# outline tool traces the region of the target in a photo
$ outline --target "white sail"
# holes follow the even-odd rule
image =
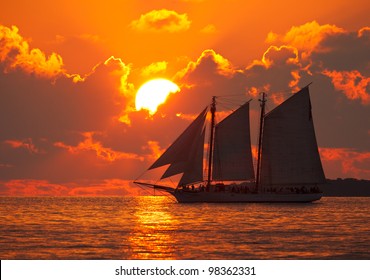
[[[223,120],[216,126],[215,131],[213,162],[213,169],[212,176],[213,180],[223,180],[227,181],[240,180],[246,180],[254,178],[253,162],[252,158],[250,136],[249,111],[249,101]]]
[[[261,176],[261,185],[310,184],[323,183],[325,179],[318,150],[311,112],[311,107],[308,86],[292,96],[265,116],[262,143]]]

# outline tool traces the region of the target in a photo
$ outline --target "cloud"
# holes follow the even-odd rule
[[[93,138],[94,133],[90,132],[86,132],[82,135],[86,138],[75,146],[67,145],[61,142],[54,143],[54,146],[65,149],[69,152],[73,154],[83,152],[88,152],[92,151],[96,154],[97,158],[101,159],[105,161],[111,162],[122,159],[128,159],[144,161],[144,157],[133,153],[127,153],[116,151],[110,148],[104,147],[101,142],[97,141]]]
[[[217,32],[217,30],[216,26],[212,24],[209,24],[207,25],[199,31],[202,33],[207,34],[213,34]]]
[[[45,55],[45,61],[35,60],[30,47],[18,33],[18,28],[2,28],[1,46],[0,77],[1,90],[0,95],[0,126],[2,130],[0,137],[0,177],[5,180],[25,179],[44,180],[55,183],[79,180],[86,178],[91,179],[124,178],[136,173],[137,166],[143,164],[143,156],[137,154],[143,142],[136,144],[140,147],[133,151],[125,148],[125,142],[121,138],[117,140],[118,145],[117,149],[105,145],[104,140],[110,137],[108,132],[112,127],[124,131],[130,122],[130,115],[134,110],[135,93],[133,84],[128,81],[131,71],[131,65],[127,65],[120,59],[113,56],[98,64],[86,76],[72,75],[63,70],[46,72],[43,62],[49,63]],[[124,165],[131,166],[122,171]],[[107,136],[99,136],[107,132]],[[37,50],[39,54],[44,52]]]
[[[255,60],[243,71],[246,78],[246,87],[249,94],[253,97],[257,97],[260,92],[269,92],[269,98],[273,100],[275,104],[281,103],[284,99],[281,93],[284,92],[298,90],[298,86],[302,73],[302,66],[299,59],[299,52],[295,47],[282,45],[280,47],[272,45],[265,51],[260,60]]]
[[[177,114],[194,115],[203,110],[205,106],[209,104],[212,96],[245,94],[245,86],[246,78],[241,70],[236,69],[231,62],[220,54],[211,49],[208,49],[203,51],[199,57],[189,63],[175,75],[174,80],[181,88],[181,93],[169,97],[166,103],[166,107],[163,105],[162,112],[175,116]]]
[[[350,32],[334,25],[325,24],[321,25],[315,21],[301,25],[292,27],[286,34],[281,35],[270,32],[267,37],[266,42],[276,44],[284,44],[277,49],[285,47],[295,49],[295,56],[292,60],[280,61],[288,66],[289,62],[295,63],[300,67],[290,72],[296,81],[291,81],[290,86],[299,84],[302,75],[311,76],[323,75],[330,78],[335,89],[343,93],[350,100],[360,100],[363,105],[369,105],[369,81],[370,69],[369,65],[370,57],[370,27],[365,27],[356,32]],[[274,45],[267,50],[268,54],[272,48],[274,49],[278,48]],[[262,60],[266,66],[266,52]]]
[[[188,20],[187,14],[179,14],[175,11],[164,9],[160,10],[153,10],[147,13],[140,16],[140,19],[132,21],[130,25],[134,30],[142,31],[157,32],[163,32],[163,31],[172,33],[175,32],[180,32],[188,30],[192,22]]]
[[[368,51],[370,48],[370,32],[366,31],[368,28],[363,28],[357,32],[344,32],[324,37],[316,49],[311,53],[311,59],[314,63],[312,68],[328,70],[345,71],[349,71],[358,70],[362,75],[370,76],[370,68],[369,64],[370,58],[370,52]]]
[[[24,73],[17,71],[0,75],[0,81],[2,85],[0,119],[2,126],[7,128],[0,137],[6,140],[12,139],[41,138],[50,137],[51,133],[56,136],[61,131],[99,131],[105,129],[108,124],[117,122],[130,110],[134,97],[133,87],[127,80],[131,68],[118,59],[111,58],[104,63],[97,65],[92,72],[77,83],[65,76],[60,77],[52,83],[46,80],[24,75]]]
[[[26,138],[28,139],[20,140],[8,140],[4,141],[4,143],[15,149],[21,148],[26,149],[29,153],[34,154],[36,154],[42,152],[34,145],[32,139],[30,138]]]
[[[348,99],[353,100],[360,99],[362,104],[366,105],[370,105],[370,77],[366,77],[362,76],[360,72],[356,70],[350,71],[332,71],[326,70],[322,73],[331,78],[334,86],[337,90],[344,93]]]
[[[93,34],[83,33],[80,34],[56,35],[54,39],[47,42],[49,48],[51,48],[63,58],[63,66],[67,73],[77,73],[81,75],[84,75],[90,72],[93,67],[100,61],[103,61],[112,54],[106,47],[107,41],[99,35]]]
[[[0,181],[0,196],[121,196],[129,196],[144,195],[148,193],[138,188],[130,181],[126,180],[114,179],[98,180],[90,182],[70,182],[61,184],[55,183],[51,183],[46,180],[38,180],[23,179],[19,180]]]
[[[282,35],[277,34],[272,32],[269,33],[266,40],[267,43],[282,44],[289,45],[298,49],[303,53],[303,57],[309,55],[310,52],[317,49],[322,40],[327,37],[332,35],[345,33],[345,30],[334,25],[326,24],[321,26],[317,21],[312,21],[299,26],[293,26],[286,34]]]
[[[287,64],[295,64],[299,61],[298,56],[298,51],[295,47],[287,46],[284,45],[279,47],[275,46],[270,46],[267,51],[263,54],[262,61],[263,65],[267,68],[269,68],[272,66],[284,66]]]
[[[143,150],[148,152],[148,157],[149,161],[153,161],[154,162],[164,151],[164,149],[161,149],[159,143],[156,141],[148,141],[147,144],[142,147]]]
[[[144,76],[150,77],[150,76],[165,72],[167,68],[168,62],[164,61],[159,61],[161,62],[155,62],[145,67],[141,70],[141,75]]]
[[[360,152],[350,148],[319,148],[320,154],[324,167],[327,177],[335,178],[335,174],[342,174],[342,177],[363,178],[370,178],[370,152]]]
[[[11,71],[16,69],[20,69],[29,74],[34,74],[37,76],[47,78],[54,78],[59,76],[65,72],[63,65],[63,61],[61,56],[55,53],[48,56],[39,49],[35,48],[31,49],[27,41],[22,36],[18,34],[18,29],[15,25],[9,28],[0,24],[0,61],[5,67],[5,71]]]
[[[232,76],[235,72],[234,68],[230,62],[230,61],[225,58],[221,55],[216,53],[213,49],[208,49],[203,51],[199,58],[195,61],[190,61],[185,69],[181,70],[176,78],[178,79],[190,81],[195,79],[199,85],[201,78],[207,84],[207,76],[212,76],[216,74],[228,77]],[[200,79],[195,78],[199,77]]]

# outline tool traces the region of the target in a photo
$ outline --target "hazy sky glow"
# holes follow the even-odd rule
[[[138,191],[130,182],[146,169],[153,161],[208,103],[213,95],[245,95],[245,99],[258,99],[258,92],[265,91],[269,93],[269,110],[297,89],[313,81],[310,89],[317,137],[325,173],[328,178],[347,177],[370,179],[370,27],[368,21],[369,1],[362,0],[344,1],[311,1],[302,7],[297,6],[298,1],[192,0],[162,1],[105,1],[101,2],[69,1],[14,1],[1,5],[0,18],[0,195],[111,195],[134,194]],[[170,95],[154,115],[135,109],[135,95],[139,87],[147,81],[156,78],[164,78],[174,81],[182,90]],[[258,112],[258,103],[251,101],[251,122],[256,123]]]

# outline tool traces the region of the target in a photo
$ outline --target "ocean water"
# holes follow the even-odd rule
[[[144,196],[127,198],[113,197],[0,197],[0,259],[7,259],[370,259],[370,198],[337,198],[327,197],[315,203],[303,204],[179,204],[165,196]]]

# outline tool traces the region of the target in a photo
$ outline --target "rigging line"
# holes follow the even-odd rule
[[[292,89],[281,89],[283,90],[279,90],[269,91],[268,94],[280,94],[278,95],[287,94],[291,94],[296,93],[296,91]]]
[[[242,98],[237,98],[239,99],[233,98],[235,99],[229,98],[218,98],[217,100],[220,102],[237,102],[247,99],[244,97]]]
[[[157,196],[155,193],[156,192],[160,193],[160,194],[165,196],[172,197],[169,193],[163,190],[159,189],[154,189],[153,187],[154,192],[155,190],[154,195]]]
[[[230,97],[240,96],[244,96],[245,98],[245,94],[224,94],[221,96],[222,95],[218,96],[215,97],[219,98]]]
[[[227,104],[237,104],[244,103],[245,101],[245,97],[243,100],[239,99],[238,100],[234,99],[223,99],[219,100],[218,98],[218,103],[222,105],[222,104],[226,103]]]
[[[220,107],[219,112],[228,111],[232,111],[233,112],[238,108],[234,108],[227,106],[221,106],[221,109]]]
[[[145,170],[133,181],[136,181],[144,175],[148,170],[147,169],[143,169]]]
[[[217,103],[221,106],[230,105],[235,106],[239,106],[239,107],[250,101],[251,99],[248,100],[244,99],[242,100],[222,100]]]
[[[225,104],[229,104],[242,106],[244,103],[249,102],[245,99],[247,98],[243,98],[242,100],[240,99],[236,100],[238,99],[224,99],[218,100],[218,104],[222,105]],[[249,100],[251,100],[250,98]]]
[[[173,182],[171,177],[169,177],[169,179],[172,185],[175,187],[175,183]]]
[[[170,194],[169,193],[162,190],[159,191],[164,193],[163,194],[163,195],[169,198],[171,198],[169,199],[175,202],[177,202],[177,200]]]
[[[151,195],[151,191],[150,193],[149,188],[146,188],[140,185],[135,183],[135,185],[142,189],[143,191],[149,195]]]
[[[220,109],[218,110],[220,111],[218,112],[227,110],[234,111],[241,107],[243,105],[237,104],[233,104],[229,103],[231,104],[224,104],[221,106],[219,106]]]

